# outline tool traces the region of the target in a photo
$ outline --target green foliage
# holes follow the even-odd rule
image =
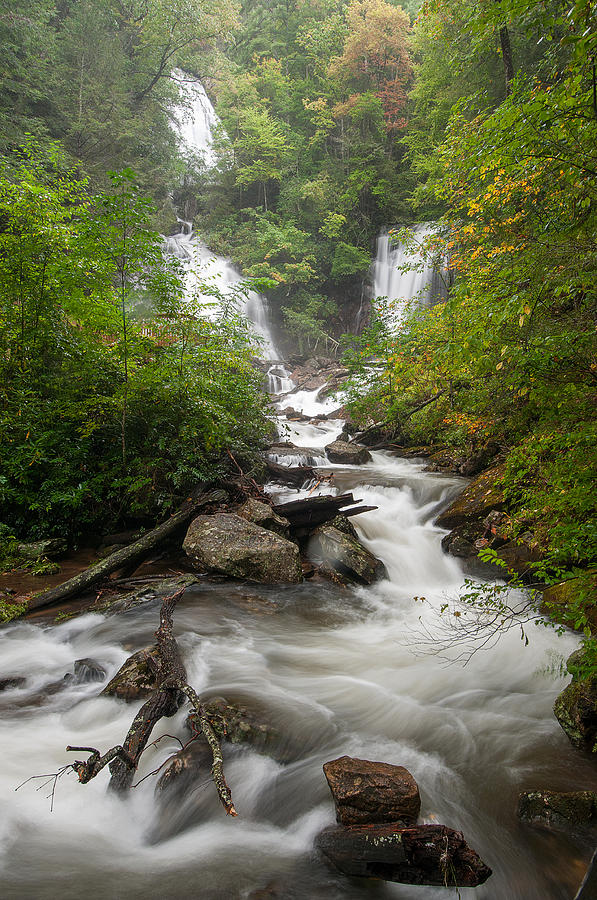
[[[149,227],[153,206],[138,195],[133,174],[128,170],[112,175],[113,188],[92,197],[86,193],[86,184],[66,168],[58,149],[46,156],[32,143],[5,165],[0,183],[0,272],[1,392],[0,496],[7,525],[21,537],[59,534],[73,538],[86,529],[105,528],[124,519],[160,516],[199,482],[224,473],[223,450],[228,447],[241,458],[249,457],[267,432],[259,375],[249,363],[254,350],[248,327],[230,300],[222,304],[219,319],[206,319],[197,303],[184,304],[180,280],[164,260],[159,236]],[[132,315],[132,305],[142,294],[153,311],[140,320]]]

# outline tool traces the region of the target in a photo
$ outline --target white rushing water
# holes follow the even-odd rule
[[[425,472],[421,462],[402,460],[380,450],[363,467],[331,466],[322,449],[339,434],[341,420],[288,424],[281,436],[322,453],[316,457],[334,477],[324,490],[347,491],[378,509],[352,519],[365,544],[385,562],[389,577],[371,588],[347,588],[309,581],[293,586],[201,582],[186,592],[175,612],[175,629],[191,682],[203,697],[222,696],[244,704],[275,731],[266,754],[241,744],[227,750],[226,769],[239,818],[226,818],[208,776],[181,795],[155,793],[155,778],[147,778],[123,800],[107,793],[108,771],[82,786],[71,771],[58,781],[52,810],[48,796],[53,785],[33,781],[14,791],[29,776],[56,772],[72,758],[65,745],[95,746],[103,751],[121,742],[140,703],[127,703],[98,693],[132,651],[152,644],[160,605],[153,600],[113,615],[88,614],[57,626],[21,621],[0,630],[0,678],[23,678],[25,682],[0,692],[0,804],[0,893],[3,898],[46,900],[123,900],[281,898],[285,900],[423,900],[456,895],[441,888],[416,887],[346,878],[332,871],[312,849],[315,835],[334,820],[333,804],[321,769],[323,762],[345,754],[407,766],[421,786],[423,821],[440,822],[462,831],[495,874],[478,890],[460,890],[459,897],[486,900],[568,900],[582,876],[584,859],[566,840],[524,828],[515,817],[517,792],[529,788],[577,789],[595,784],[589,762],[569,745],[552,714],[553,699],[566,681],[552,671],[553,651],[565,656],[577,646],[577,637],[532,628],[528,648],[513,631],[490,650],[476,654],[467,666],[447,665],[438,653],[419,654],[421,635],[444,621],[438,610],[458,594],[464,578],[458,562],[442,553],[435,515],[462,486],[462,480]],[[106,669],[102,684],[64,679],[80,658],[93,658]],[[179,746],[171,736],[145,752],[137,779],[151,772]],[[337,401],[317,401],[315,392],[298,392],[283,401],[311,415],[331,412]],[[161,722],[154,735],[185,735],[183,711]],[[181,234],[178,246],[193,256],[200,245],[191,233]],[[216,263],[213,277],[226,279],[228,270]],[[282,497],[305,495],[272,487]]]
[[[399,323],[403,315],[406,305],[414,301],[418,307],[428,308],[446,299],[448,284],[448,272],[446,267],[438,265],[426,248],[425,242],[434,234],[435,226],[430,223],[412,226],[413,247],[407,247],[403,244],[395,241],[386,233],[378,236],[376,256],[372,266],[373,285],[372,290],[373,299],[386,298],[392,321]]]

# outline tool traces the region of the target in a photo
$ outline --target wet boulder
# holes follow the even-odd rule
[[[134,701],[149,697],[157,687],[157,674],[159,670],[159,655],[156,646],[138,650],[128,658],[100,694],[112,696],[129,701]]]
[[[333,865],[346,875],[376,878],[398,883],[452,887],[475,887],[485,882],[491,874],[491,870],[467,844],[461,833],[442,825],[423,825],[403,827],[393,823],[353,826],[333,826],[321,832],[316,839],[316,846]]]
[[[183,549],[193,564],[200,569],[266,584],[283,583],[298,583],[302,581],[302,571],[298,548],[294,543],[235,514],[220,513],[213,515],[199,515],[191,524],[183,543]]]
[[[581,791],[563,792],[543,790],[522,792],[519,796],[518,811],[519,818],[530,825],[573,834],[588,835],[597,828],[597,793],[593,791]]]
[[[418,786],[412,775],[404,767],[382,762],[376,762],[344,756],[324,764],[323,770],[334,799],[337,821],[344,825],[354,825],[396,822],[407,824],[415,823],[419,815],[421,803]]]
[[[589,752],[597,753],[597,675],[581,678],[577,670],[577,665],[582,660],[578,650],[568,661],[568,668],[574,672],[572,681],[557,697],[554,704],[554,713],[560,725],[573,745]]]
[[[289,534],[289,524],[288,520],[276,514],[268,504],[250,498],[237,510],[237,514],[248,521],[265,529],[281,535],[283,537],[288,538]]]
[[[504,495],[502,489],[497,486],[503,474],[502,466],[494,466],[475,478],[449,506],[438,516],[436,523],[440,528],[452,529],[463,524],[468,521],[482,519],[492,510],[500,510],[504,504]]]
[[[368,450],[364,447],[342,440],[336,440],[325,447],[325,452],[329,460],[334,463],[354,465],[360,465],[370,460],[371,456]]]
[[[321,566],[324,574],[328,571],[336,573],[343,582],[365,585],[371,584],[387,576],[387,572],[384,563],[368,551],[353,534],[342,531],[329,521],[315,529],[312,533],[307,546],[307,556],[310,561]]]
[[[256,712],[248,709],[245,705],[220,697],[216,697],[204,702],[204,709],[216,734],[220,740],[233,744],[249,744],[260,749],[264,749],[278,737],[274,729],[260,719]],[[187,718],[186,723],[191,732],[197,732],[199,728],[196,713],[192,712]]]
[[[204,736],[199,736],[176,753],[168,760],[156,785],[158,791],[170,790],[175,787],[178,791],[182,791],[193,783],[211,777],[211,769],[213,758],[211,750]]]

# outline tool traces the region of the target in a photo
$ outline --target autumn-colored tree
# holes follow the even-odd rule
[[[385,0],[352,0],[346,11],[348,30],[342,55],[333,60],[330,67],[331,74],[340,78],[346,88],[360,93],[372,91],[382,103],[386,128],[389,132],[403,129],[406,123],[405,108],[408,88],[412,78],[412,68],[408,38],[410,27],[409,19],[400,7],[393,6]]]

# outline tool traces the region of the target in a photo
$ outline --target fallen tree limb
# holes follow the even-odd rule
[[[314,468],[310,466],[285,466],[266,459],[266,466],[269,474],[275,482],[300,488],[304,483],[316,478],[316,473]]]
[[[29,598],[23,614],[76,596],[109,576],[110,574],[134,563],[138,564],[158,545],[184,527],[197,513],[203,507],[208,504],[223,501],[227,496],[224,491],[216,490],[204,495],[200,498],[187,504],[166,521],[131,544],[115,552],[62,584]]]
[[[174,607],[184,592],[183,588],[164,599],[160,612],[160,625],[156,633],[157,658],[155,662],[157,687],[136,715],[122,744],[113,747],[103,754],[93,747],[66,747],[67,751],[85,751],[91,754],[87,760],[76,760],[71,767],[77,772],[80,783],[87,783],[108,765],[111,773],[110,789],[122,793],[131,787],[141,757],[147,746],[152,730],[161,718],[174,715],[187,697],[197,715],[194,721],[196,732],[205,736],[212,753],[212,776],[220,799],[228,815],[237,816],[224,774],[222,753],[219,741],[197,693],[187,682],[186,670],[172,632]]]
[[[292,533],[304,528],[314,528],[334,518],[341,511],[348,515],[355,515],[361,512],[369,511],[371,507],[359,506],[360,501],[355,501],[351,492],[337,496],[329,495],[322,495],[274,505],[273,509],[275,513],[287,519],[290,523]],[[351,508],[344,512],[346,507]]]

